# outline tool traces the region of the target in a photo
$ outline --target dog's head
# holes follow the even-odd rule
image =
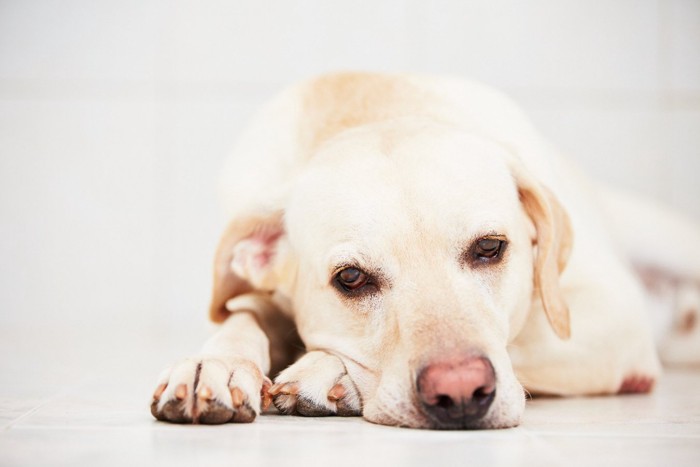
[[[253,249],[239,269],[253,287],[280,290],[291,298],[300,335],[309,349],[324,349],[341,357],[363,397],[363,414],[368,420],[383,424],[429,428],[497,428],[518,425],[524,406],[524,391],[514,375],[507,347],[523,326],[534,297],[541,299],[552,329],[563,339],[569,335],[568,311],[559,291],[558,276],[566,261],[571,240],[567,217],[552,195],[531,177],[512,154],[495,143],[443,126],[414,122],[401,125],[377,125],[345,132],[323,146],[292,188],[285,211],[253,222],[258,227],[234,248]]]

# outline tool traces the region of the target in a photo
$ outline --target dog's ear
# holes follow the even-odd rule
[[[520,164],[512,164],[511,168],[518,187],[519,196],[523,207],[535,226],[537,251],[534,268],[534,279],[535,287],[541,299],[548,320],[555,333],[562,339],[568,339],[570,335],[570,320],[568,307],[559,286],[559,276],[565,267],[569,257],[573,241],[573,234],[569,218],[563,207],[550,190],[542,185]]]
[[[233,297],[253,291],[273,291],[276,285],[277,276],[274,264],[278,254],[278,247],[284,235],[283,216],[281,211],[267,215],[256,215],[240,216],[229,223],[220,240],[215,255],[213,276],[213,287],[210,308],[210,319],[215,322],[222,322],[230,315],[226,307],[226,302]]]

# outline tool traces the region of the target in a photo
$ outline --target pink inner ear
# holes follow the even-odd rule
[[[250,236],[238,242],[234,248],[233,255],[233,260],[231,264],[232,270],[238,275],[249,280],[255,285],[259,284],[263,279],[273,259],[278,239],[282,236],[282,232],[276,229],[263,229],[257,230]]]

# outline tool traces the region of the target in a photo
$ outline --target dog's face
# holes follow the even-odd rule
[[[404,128],[378,127],[350,131],[324,147],[295,184],[285,216],[289,253],[277,258],[297,270],[278,285],[291,296],[299,331],[308,349],[324,349],[341,357],[362,395],[364,417],[376,423],[425,428],[497,428],[517,425],[524,407],[524,390],[515,378],[507,351],[509,342],[523,325],[531,305],[534,282],[542,295],[551,321],[560,334],[566,334],[565,310],[557,310],[556,284],[552,284],[552,267],[566,255],[553,249],[554,239],[546,227],[556,223],[542,195],[531,200],[529,190],[519,185],[505,150],[497,145],[445,127],[410,125]]]

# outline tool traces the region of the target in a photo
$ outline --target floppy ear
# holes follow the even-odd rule
[[[273,265],[279,241],[284,236],[283,217],[281,211],[267,215],[258,215],[242,216],[230,222],[219,242],[215,255],[213,276],[213,287],[210,308],[210,319],[218,323],[223,322],[230,314],[225,305],[228,300],[236,296],[256,290],[271,291],[275,288],[276,277]]]
[[[555,333],[562,339],[568,339],[570,335],[570,320],[568,307],[559,286],[559,276],[565,267],[569,257],[573,240],[573,234],[569,218],[564,209],[552,192],[543,186],[520,165],[511,166],[517,184],[521,202],[526,212],[534,224],[536,231],[536,240],[537,250],[534,268],[534,278],[535,288],[539,294],[548,320]]]

